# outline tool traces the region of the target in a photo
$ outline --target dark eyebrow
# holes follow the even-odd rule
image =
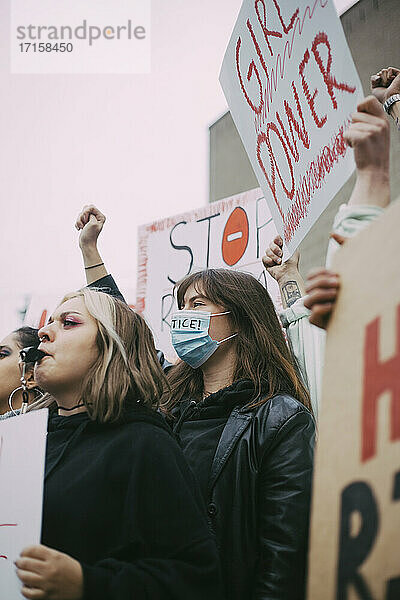
[[[188,301],[189,303],[189,301],[193,301],[197,299],[199,299],[210,300],[205,296],[199,294],[189,298]]]
[[[0,345],[0,351],[5,350],[10,350],[8,351],[12,352],[12,350],[9,346],[5,345]]]

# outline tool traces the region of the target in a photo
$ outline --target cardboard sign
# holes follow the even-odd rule
[[[39,544],[41,533],[43,487],[48,410],[43,409],[21,416],[13,417],[0,422],[0,597],[9,600],[19,600],[23,598],[20,592],[21,583],[16,576],[14,562],[24,547]]]
[[[244,0],[221,67],[220,81],[234,120],[260,185],[269,205],[276,227],[286,244],[284,257],[291,255],[354,169],[353,159],[343,139],[343,134],[362,94],[362,88],[338,17],[332,0]]]
[[[338,251],[333,268],[341,274],[341,293],[328,331],[319,426],[319,439],[316,454],[310,547],[308,600],[397,600],[400,596],[400,279],[400,239],[398,233],[400,218],[400,203],[397,202],[376,222],[348,242]],[[375,250],[382,244],[385,240],[385,257]]]
[[[277,283],[264,269],[261,259],[269,244],[276,235],[276,230],[270,212],[259,188],[211,204],[206,207],[139,227],[137,296],[136,309],[143,313],[155,336],[156,345],[171,361],[176,359],[170,340],[170,321],[172,312],[177,309],[173,294],[174,285],[190,273],[206,268],[230,268],[252,273],[268,290],[277,308],[281,308],[281,300]]]

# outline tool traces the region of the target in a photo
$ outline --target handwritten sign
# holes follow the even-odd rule
[[[220,81],[234,120],[278,230],[285,242],[285,258],[291,255],[354,169],[353,159],[347,149],[343,135],[357,102],[363,95],[361,85],[338,17],[332,0],[244,0],[241,10],[225,55],[220,74]]]
[[[397,202],[375,223],[349,241],[338,251],[333,268],[340,273],[342,282],[339,301],[328,330],[322,400],[319,423],[319,440],[316,454],[309,566],[308,600],[397,600],[400,596],[400,340],[400,239],[397,232],[400,219],[400,203]],[[378,256],[375,250],[384,238],[386,259]]]
[[[48,413],[47,408],[20,416],[0,421],[0,598],[10,600],[19,600],[23,598],[20,592],[21,585],[15,573],[14,563],[23,548],[29,545],[40,543],[42,512],[43,484]]]
[[[171,315],[176,308],[173,292],[174,284],[190,273],[206,268],[230,268],[252,273],[268,290],[277,308],[281,308],[281,300],[278,286],[275,280],[267,274],[262,264],[261,259],[268,245],[276,235],[276,231],[271,214],[260,189],[253,190],[213,203],[206,207],[149,224],[139,228],[137,297],[136,304],[137,310],[143,313],[155,336],[157,347],[163,351],[170,360],[175,360],[176,356],[171,345],[169,332]]]

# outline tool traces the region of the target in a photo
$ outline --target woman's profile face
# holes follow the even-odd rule
[[[20,379],[21,375],[19,365],[19,354],[20,348],[17,339],[17,334],[11,333],[0,342],[0,407],[7,403],[9,396],[14,389],[18,388],[21,384]]]
[[[38,348],[47,354],[35,365],[35,380],[40,387],[56,397],[59,391],[79,394],[83,380],[98,357],[98,351],[96,339],[98,329],[96,321],[88,312],[82,297],[77,297],[66,301],[57,308],[46,326],[39,330],[38,334],[41,342]]]
[[[196,310],[208,312],[215,314],[226,312],[226,309],[220,305],[214,303],[207,297],[199,284],[195,286],[192,284],[187,290],[184,297],[184,306],[180,307],[186,310]],[[219,341],[228,337],[234,333],[231,322],[229,318],[229,314],[212,317],[210,318],[209,335],[214,340]]]

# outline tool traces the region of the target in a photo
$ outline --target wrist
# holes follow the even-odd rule
[[[390,200],[390,179],[388,171],[384,170],[368,171],[358,171],[355,186],[348,205],[370,205],[386,207]]]
[[[279,273],[276,278],[278,285],[281,285],[291,280],[297,280],[301,277],[299,272],[297,268],[293,266],[288,266],[286,269],[283,265],[284,270]]]
[[[86,263],[95,262],[101,262],[101,260],[98,260],[100,257],[96,244],[92,245],[88,245],[83,247],[81,247],[82,256],[84,260],[84,261],[86,267]]]
[[[398,101],[391,106],[389,113],[391,117],[395,120],[397,125],[399,126],[399,123],[397,123],[397,120],[400,120],[400,102]]]
[[[373,168],[362,170],[357,171],[357,183],[363,186],[367,190],[373,192],[381,188],[381,186],[390,186],[390,181],[389,168],[384,167],[375,169]]]
[[[97,249],[97,239],[96,241],[90,242],[87,241],[79,242],[79,246],[82,252],[87,251],[92,251],[96,249]]]

